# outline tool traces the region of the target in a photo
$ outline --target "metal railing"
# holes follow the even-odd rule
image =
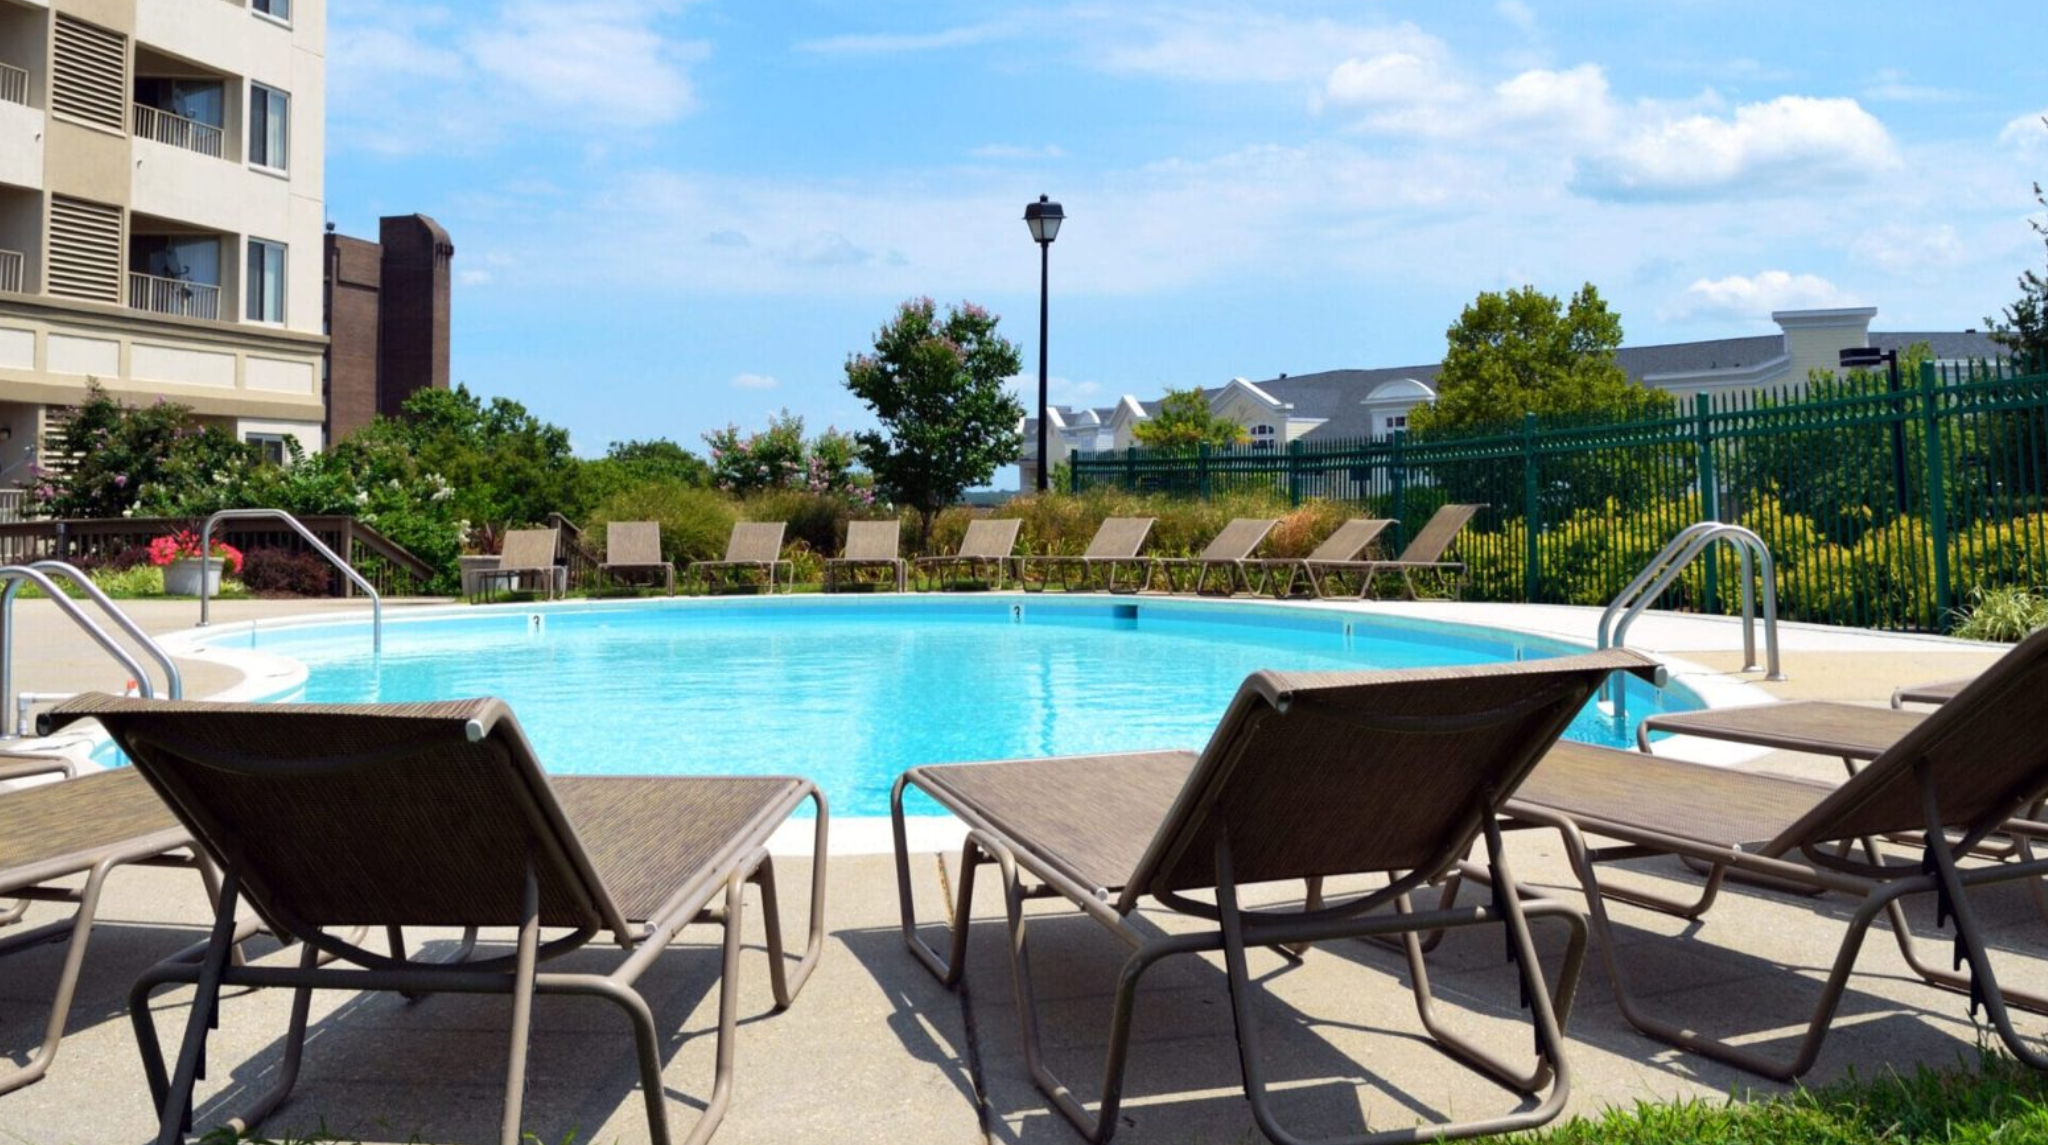
[[[310,548],[328,561],[370,598],[373,616],[373,653],[381,653],[381,598],[374,586],[295,517],[284,510],[249,508],[218,511],[207,518],[201,529],[200,554],[211,554],[211,538],[215,524],[221,520],[262,518],[279,520],[296,532]],[[202,575],[200,585],[200,627],[210,624],[208,578]]]
[[[196,152],[216,158],[224,156],[224,130],[220,127],[195,120],[140,103],[133,105],[134,121],[133,134],[137,137]]]
[[[169,698],[182,698],[182,680],[174,661],[144,630],[97,587],[85,573],[73,566],[57,561],[41,561],[31,565],[0,566],[0,583],[6,586],[0,593],[0,697],[11,697],[13,680],[12,636],[16,629],[12,612],[22,584],[32,584],[42,590],[56,606],[128,672],[143,698],[152,698],[157,694],[148,672],[137,659],[55,584],[53,576],[71,582],[96,604],[118,628],[145,650],[164,670]],[[14,738],[24,733],[11,704],[0,704],[0,738]]]
[[[23,68],[0,62],[0,101],[11,102],[24,105],[28,104],[28,72]]]
[[[129,272],[128,304],[129,308],[163,314],[214,320],[218,320],[220,288],[215,285]]]
[[[0,291],[19,293],[23,290],[25,257],[22,252],[4,249],[0,249]]]
[[[24,519],[24,511],[28,501],[28,490],[15,488],[13,489],[0,489],[0,524],[14,523]]]
[[[1742,616],[1744,672],[1758,668],[1756,650],[1757,583],[1760,577],[1767,681],[1784,681],[1779,651],[1775,565],[1768,547],[1758,534],[1742,526],[1716,521],[1703,521],[1681,530],[1602,612],[1597,631],[1597,647],[1624,647],[1627,633],[1634,620],[1692,564],[1719,542],[1732,544],[1740,555],[1739,586]],[[1603,686],[1603,698],[1611,698],[1613,715],[1618,718],[1625,714],[1625,687]]]

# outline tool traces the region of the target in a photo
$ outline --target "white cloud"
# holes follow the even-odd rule
[[[1496,10],[1502,17],[1528,37],[1535,38],[1540,35],[1540,29],[1536,13],[1525,0],[1501,0],[1496,5]]]
[[[2005,124],[1998,137],[1998,142],[2016,149],[2021,155],[2026,156],[2048,151],[2048,121],[2048,106],[2038,111],[2017,117]]]
[[[778,388],[780,384],[776,377],[754,373],[742,373],[733,377],[730,382],[731,388],[747,391],[766,391]]]
[[[1900,156],[1885,126],[1852,99],[1784,96],[1769,101],[1737,107],[1730,118],[1699,114],[1678,118],[1660,118],[1631,130],[1611,148],[1582,162],[1574,188],[1599,197],[1632,198],[1681,197],[1722,192],[1744,193],[1861,181],[1902,166]]]
[[[465,286],[481,286],[490,284],[493,280],[491,272],[487,270],[475,269],[464,269],[457,272],[456,277],[457,284]]]
[[[698,105],[688,69],[709,54],[706,42],[674,36],[665,25],[681,5],[675,0],[501,0],[489,13],[455,16],[447,9],[368,0],[338,6],[330,25],[328,66],[333,147],[393,154],[481,151],[513,133],[590,136],[602,130],[640,130],[665,124],[692,113]]]
[[[1923,226],[1892,222],[1860,234],[1851,245],[1851,253],[1861,261],[1890,274],[1909,274],[1943,270],[1960,265],[1966,260],[1966,250],[1954,227],[1945,223]]]
[[[1824,278],[1810,274],[1795,274],[1780,270],[1766,270],[1754,276],[1732,275],[1718,279],[1700,279],[1693,282],[1678,300],[1671,313],[1679,318],[1699,316],[1736,319],[1765,318],[1775,310],[1837,307],[1854,304],[1849,295]]]
[[[1204,83],[1318,83],[1347,60],[1405,53],[1425,57],[1442,55],[1442,41],[1409,23],[1371,27],[1323,19],[1296,19],[1250,10],[1187,10],[1158,8],[1137,16],[1101,10],[1076,10],[1084,52],[1096,65],[1112,73],[1137,74]]]
[[[958,26],[930,33],[878,34],[852,34],[826,37],[799,42],[796,46],[797,50],[815,54],[872,55],[930,51],[977,45],[1010,37],[1020,30],[1016,24],[990,23]]]
[[[1057,145],[1025,146],[998,144],[990,144],[974,148],[968,153],[973,158],[996,160],[1043,160],[1064,158],[1067,153]]]
[[[1956,102],[1964,98],[1964,93],[1957,90],[1909,83],[1906,73],[1897,68],[1885,68],[1877,72],[1871,84],[1862,90],[1862,98],[1876,102],[1917,103],[1945,103]]]
[[[1322,106],[1339,109],[1374,108],[1421,103],[1439,103],[1462,97],[1463,91],[1443,74],[1442,59],[1410,51],[1391,51],[1368,57],[1347,59],[1338,64],[1325,79],[1321,98]]]

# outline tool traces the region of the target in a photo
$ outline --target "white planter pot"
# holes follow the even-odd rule
[[[499,566],[501,558],[497,555],[463,555],[459,557],[461,593],[466,597],[473,596],[478,592],[477,579],[479,574],[496,570]]]
[[[168,596],[201,596],[203,575],[205,593],[210,596],[218,595],[223,570],[226,563],[224,558],[178,558],[164,567],[164,591]]]

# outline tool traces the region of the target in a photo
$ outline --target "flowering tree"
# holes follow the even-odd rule
[[[741,496],[766,490],[793,489],[825,496],[840,496],[859,508],[874,504],[871,479],[855,469],[858,451],[854,437],[831,428],[806,441],[803,418],[784,410],[770,417],[768,429],[743,436],[735,424],[705,435],[714,482],[719,489]]]
[[[87,395],[49,440],[50,457],[63,459],[62,465],[39,465],[31,474],[30,495],[41,514],[56,517],[105,518],[131,515],[155,493],[221,477],[223,481],[262,462],[260,452],[216,427],[202,427],[190,407],[160,399],[145,407],[124,406],[96,383],[89,383]]]
[[[937,513],[958,500],[967,487],[989,482],[997,467],[1016,460],[1020,451],[1023,408],[1003,384],[1022,367],[1018,347],[996,334],[998,317],[971,302],[948,308],[942,319],[929,297],[906,301],[875,336],[873,353],[850,356],[845,367],[847,388],[873,410],[881,429],[856,434],[860,455],[882,494],[919,512],[918,547],[923,549]]]

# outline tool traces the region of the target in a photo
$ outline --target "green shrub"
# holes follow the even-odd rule
[[[2048,626],[2048,594],[2025,587],[2010,586],[1992,589],[1977,588],[1971,591],[1972,606],[1962,614],[1952,633],[1961,638],[2014,644],[2033,632]]]
[[[816,554],[837,553],[845,535],[845,525],[854,514],[845,496],[790,489],[758,491],[739,501],[740,516],[747,521],[785,522],[785,545],[792,545],[800,541]]]
[[[730,497],[714,490],[692,487],[679,480],[667,478],[627,486],[610,494],[596,508],[585,531],[601,545],[607,523],[614,521],[655,521],[660,525],[663,557],[680,567],[695,560],[714,560],[722,557],[734,522],[739,519],[739,512]]]
[[[335,569],[314,552],[275,548],[259,548],[246,552],[240,579],[243,585],[253,594],[310,597],[325,596],[331,588]]]

